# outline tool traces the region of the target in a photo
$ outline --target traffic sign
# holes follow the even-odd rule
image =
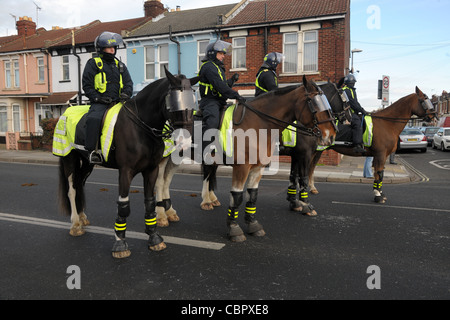
[[[382,105],[384,106],[388,106],[389,104],[389,95],[390,81],[390,77],[385,75],[383,75],[382,78]]]

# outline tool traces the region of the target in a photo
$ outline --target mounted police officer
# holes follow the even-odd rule
[[[255,84],[256,89],[255,92],[255,97],[256,97],[262,94],[278,88],[278,80],[277,76],[276,71],[278,64],[283,61],[284,57],[281,53],[273,52],[266,55],[263,63],[257,74]]]
[[[239,93],[231,89],[233,85],[238,79],[238,74],[234,74],[231,79],[227,81],[223,61],[226,55],[231,55],[231,44],[222,40],[218,40],[208,45],[206,49],[206,55],[201,66],[198,74],[200,78],[199,82],[201,99],[199,105],[201,111],[203,116],[202,130],[203,134],[209,129],[218,129],[220,124],[220,112],[226,105],[227,99],[235,99],[245,103],[245,99],[239,95]],[[207,146],[203,141],[203,149]]]
[[[93,164],[102,164],[102,159],[101,152],[98,151],[98,143],[102,120],[105,111],[114,103],[125,100],[131,97],[133,92],[133,82],[125,64],[118,60],[115,55],[119,46],[123,44],[122,37],[118,34],[110,32],[103,32],[95,39],[95,45],[97,52],[97,57],[89,59],[85,67],[82,78],[83,89],[91,104],[86,119],[86,130],[85,147],[89,154],[89,161]]]
[[[356,82],[356,77],[352,74],[348,74],[344,80],[344,86],[343,88],[346,93],[348,97],[351,109],[352,115],[351,125],[352,133],[352,137],[354,146],[353,150],[357,153],[365,153],[362,136],[362,124],[363,118],[367,113],[364,109],[359,103],[357,98],[356,89],[354,86]]]

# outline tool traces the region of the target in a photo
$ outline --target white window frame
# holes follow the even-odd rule
[[[169,44],[165,43],[164,44],[160,44],[156,46],[152,45],[152,46],[145,46],[144,65],[145,65],[144,72],[144,77],[145,81],[150,81],[161,78],[165,77],[164,68],[164,64],[169,69]],[[152,50],[153,54],[153,61],[147,60],[147,50]],[[152,78],[147,77],[148,71],[147,73],[147,68],[151,68],[149,67],[153,68],[154,77]],[[163,51],[161,50],[162,46],[167,48],[167,57],[162,57],[161,55]]]
[[[206,48],[210,42],[209,40],[201,40],[197,41],[197,74],[200,68],[203,63],[202,60],[205,58],[206,54]]]
[[[158,62],[159,66],[158,71],[159,69],[159,73],[157,76],[160,78],[166,77],[164,69],[164,67],[165,65],[168,70],[169,68],[169,44],[160,44],[162,45],[158,45]],[[162,57],[163,47],[165,47],[167,51],[167,57]]]
[[[5,88],[12,88],[13,80],[12,74],[12,70],[11,65],[12,67],[12,63],[9,59],[8,61],[4,61],[5,79]]]
[[[45,66],[44,57],[37,57],[36,60],[38,73],[37,76],[38,77],[37,81],[41,83],[44,82],[45,82]]]
[[[70,57],[67,55],[61,57],[61,65],[62,81],[70,81]],[[67,61],[64,60],[67,58]]]
[[[12,120],[13,118],[12,124],[13,126],[12,131],[15,132],[21,132],[21,110],[20,105],[15,103],[16,104],[12,104]]]
[[[319,65],[319,59],[318,55],[319,49],[319,35],[318,30],[304,30],[306,31],[290,32],[283,33],[283,51],[285,55],[285,60],[283,64],[282,73],[284,75],[293,75],[310,74],[314,74],[318,73]],[[286,49],[286,45],[292,45],[297,43],[297,51],[295,65],[296,63],[296,71],[286,71],[286,64],[290,58],[288,54]],[[310,50],[305,50],[305,46],[316,43],[314,52],[316,61],[315,62],[315,68],[311,70],[305,70],[305,63],[308,59],[305,58],[305,54]],[[296,34],[296,42],[286,42],[286,35],[293,35]],[[308,35],[313,33],[315,34],[315,40],[306,40]]]
[[[40,125],[42,119],[47,118],[53,118],[53,115],[51,110],[51,106],[47,105],[43,106],[38,102],[36,102],[35,105],[35,117],[34,115],[35,121],[35,127],[37,132],[39,133],[43,133],[43,129]]]
[[[20,66],[19,61],[18,59],[14,59],[12,60],[12,64],[14,79],[14,87],[16,88],[20,88]]]
[[[156,51],[155,53],[156,50],[154,46],[146,46],[144,51],[144,67],[145,65],[144,72],[144,78],[146,81],[153,80],[156,78]],[[148,68],[151,67],[153,68],[153,78],[148,78],[147,75],[148,75],[147,68]],[[147,52],[148,50],[152,52],[153,52],[153,60],[147,60],[148,54],[147,56]]]
[[[246,37],[236,37],[232,39],[232,46],[233,50],[232,57],[232,67],[231,67],[233,71],[245,71],[247,70],[246,59]],[[237,45],[237,42],[241,40],[243,40],[244,44],[242,45]],[[238,63],[243,61],[243,65],[238,65]]]
[[[6,133],[8,130],[8,112],[7,105],[5,104],[0,104],[0,133]],[[4,121],[4,128],[2,126],[2,118]],[[2,130],[4,129],[4,131]]]

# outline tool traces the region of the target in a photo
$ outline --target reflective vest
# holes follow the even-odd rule
[[[264,88],[259,85],[259,79],[260,75],[264,72],[266,72],[270,71],[269,69],[265,69],[261,71],[258,75],[256,79],[255,86],[261,90],[265,92],[268,92],[268,90]],[[275,75],[275,82],[278,87],[278,85],[277,78]]]
[[[213,88],[212,84],[206,83],[199,81],[200,89],[203,85],[205,92],[204,91],[205,96],[206,96],[208,92],[208,89],[210,89],[214,95],[218,95],[219,97],[223,97],[222,96],[218,91]],[[214,62],[210,61],[205,61],[201,66],[198,75],[200,75],[200,71],[203,66],[207,63],[210,62],[217,68],[218,72],[219,75],[223,82],[224,80],[225,82],[224,76],[223,78],[222,72],[219,66],[217,66]]]
[[[96,75],[94,79],[94,82],[95,88],[99,93],[103,93],[106,91],[107,83],[106,76],[105,72],[101,71],[103,70],[103,62],[101,58],[100,57],[96,57],[94,58],[97,68],[98,66],[99,71]],[[122,69],[119,65],[119,61],[115,58],[116,66],[118,67],[120,75],[120,93],[119,91],[120,94],[123,88],[122,73]]]
[[[352,89],[347,86],[345,86],[341,89],[346,90],[348,90],[346,89],[350,90],[351,94],[353,99],[355,99],[354,92]],[[356,112],[352,109],[354,108],[350,108],[351,113],[355,113]]]

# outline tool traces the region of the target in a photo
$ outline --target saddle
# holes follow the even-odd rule
[[[89,104],[69,107],[60,118],[56,126],[53,138],[53,154],[59,156],[66,156],[74,149],[79,150],[83,155],[87,156],[87,152],[84,146],[85,142],[85,133],[86,115],[89,109]],[[124,103],[118,103],[106,111],[103,117],[101,134],[99,138],[103,157],[107,161],[110,152],[112,148],[114,129],[118,114]]]

